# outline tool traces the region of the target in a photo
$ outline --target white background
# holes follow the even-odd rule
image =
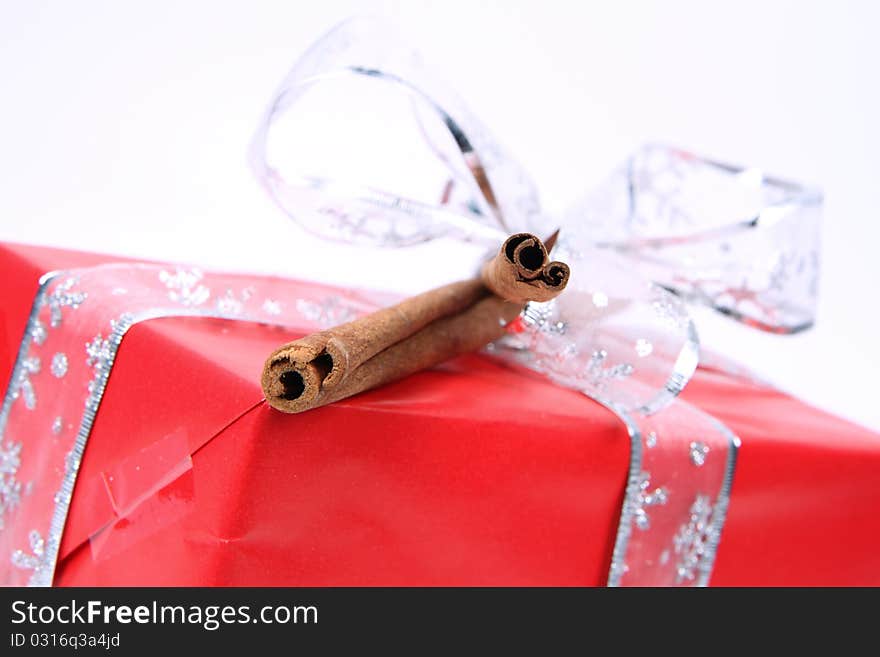
[[[0,239],[332,279],[319,263],[320,244],[291,256],[290,243],[300,232],[268,199],[247,168],[245,151],[260,115],[289,66],[307,46],[343,17],[367,12],[390,17],[535,177],[547,209],[559,212],[643,141],[658,140],[823,187],[826,194],[821,307],[816,329],[788,339],[748,331],[712,317],[699,317],[703,340],[725,351],[781,385],[820,406],[880,430],[877,286],[880,281],[880,165],[879,3],[869,2],[492,2],[84,2],[4,2],[0,3]],[[414,289],[431,280],[430,272],[402,280],[379,270],[357,282]]]

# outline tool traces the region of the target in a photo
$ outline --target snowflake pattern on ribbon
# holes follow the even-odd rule
[[[204,275],[201,270],[194,268],[189,269],[177,268],[173,273],[163,270],[159,274],[159,280],[164,284],[168,291],[168,297],[172,302],[179,303],[185,306],[199,306],[205,303],[210,296],[210,289],[201,283]]]
[[[47,296],[45,302],[50,309],[50,327],[57,328],[61,325],[63,318],[63,309],[68,308],[77,309],[86,299],[88,295],[84,292],[72,290],[78,283],[77,277],[70,277],[63,282],[56,286],[52,293]]]
[[[323,328],[330,328],[351,321],[356,317],[356,313],[337,296],[330,296],[318,302],[302,299],[296,301],[296,309],[305,318],[316,323]]]
[[[33,530],[28,534],[29,550],[25,551],[20,549],[14,551],[11,557],[11,564],[17,568],[28,571],[32,571],[29,581],[30,584],[34,584],[44,575],[46,570],[49,566],[49,554],[46,549],[46,544],[40,532]]]
[[[340,296],[320,294],[300,283],[223,274],[207,274],[196,269],[177,268],[173,272],[149,265],[114,265],[77,271],[73,275],[59,274],[44,281],[35,305],[0,418],[0,559],[6,550],[5,564],[0,560],[0,582],[46,586],[52,583],[62,532],[88,436],[95,420],[123,335],[137,322],[156,317],[191,316],[230,318],[277,324],[301,330],[318,330],[327,322],[353,318],[378,305],[369,295],[353,304]],[[21,506],[44,498],[48,494],[54,510],[50,519],[31,518],[36,526],[28,528],[6,522],[14,509],[19,511],[17,518],[34,516]],[[70,330],[63,320],[65,309],[80,309],[92,295],[102,301],[88,306],[89,322]],[[82,381],[83,399],[68,395],[49,394],[60,379],[68,379],[74,374],[87,377]],[[29,454],[37,456],[32,465],[39,483],[31,500],[30,485],[23,487],[17,476]],[[43,426],[25,441],[15,442],[7,438],[15,426]],[[64,433],[66,415],[80,416],[78,433]],[[41,413],[27,414],[36,407],[40,391],[47,392]],[[99,330],[86,340],[78,336],[87,324]],[[44,456],[61,454],[54,467]],[[19,412],[13,402],[21,397],[25,402]],[[15,573],[31,572],[25,583]],[[279,298],[293,299],[288,305],[273,300]],[[214,296],[211,288],[223,291]],[[78,389],[75,381],[68,390]],[[44,360],[52,366],[42,368]]]
[[[21,462],[22,443],[9,441],[4,445],[0,446],[0,531],[4,528],[7,514],[11,514],[19,504],[21,500],[22,487],[21,482],[16,478]]]
[[[633,521],[638,529],[644,531],[650,529],[650,519],[648,511],[650,507],[667,504],[668,494],[664,487],[658,487],[651,490],[651,477],[649,472],[642,472],[636,483],[637,490],[636,497],[636,503],[633,510]]]
[[[682,525],[674,540],[674,551],[678,558],[676,569],[678,583],[695,580],[701,564],[716,536],[715,524],[712,522],[713,506],[708,496],[699,493],[690,508],[690,515],[687,523]]]
[[[41,367],[41,362],[38,357],[32,356],[22,360],[11,384],[11,397],[13,400],[22,398],[26,407],[30,410],[36,409],[37,397],[33,383],[31,379],[32,375],[39,374]]]

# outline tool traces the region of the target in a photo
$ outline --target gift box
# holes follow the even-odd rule
[[[20,584],[40,575],[56,585],[597,585],[608,583],[624,517],[627,532],[638,534],[652,521],[661,532],[663,503],[677,493],[674,481],[662,490],[643,485],[641,508],[626,510],[633,446],[629,429],[611,409],[583,395],[481,355],[469,355],[352,398],[299,415],[278,414],[264,402],[258,378],[264,358],[277,344],[388,301],[388,296],[242,275],[214,284],[197,271],[166,265],[132,271],[154,277],[187,317],[142,316],[122,332],[108,323],[98,335],[85,319],[93,306],[136,295],[133,279],[123,287],[117,270],[94,268],[108,257],[5,243],[0,250],[0,275],[6,283],[0,317],[0,373],[10,380],[3,411],[3,580]],[[701,366],[681,396],[726,424],[742,441],[726,521],[709,571],[714,585],[880,584],[880,558],[869,500],[880,468],[880,442],[875,434],[810,407],[762,383]],[[52,270],[81,271],[113,283],[77,297],[79,279],[60,277],[38,287],[40,276]],[[37,466],[41,456],[78,444],[64,465]],[[680,531],[667,552],[670,569],[683,561]],[[67,509],[47,533],[40,523],[61,502]],[[274,326],[285,306],[294,306],[299,320]],[[106,357],[107,343],[120,336],[113,360]],[[77,409],[60,411],[61,398],[77,402]],[[61,351],[56,333],[78,348]],[[691,507],[691,524],[700,527],[699,509]],[[249,317],[247,307],[260,308],[263,316]],[[201,312],[210,301],[220,313]]]
[[[410,322],[405,311],[387,312],[357,336],[368,362],[347,363],[319,336],[302,363],[282,343],[360,318],[400,299],[392,294],[159,263],[108,262],[102,256],[15,245],[0,249],[0,274],[7,283],[2,309],[0,365],[10,377],[0,412],[0,582],[8,584],[584,585],[873,584],[880,576],[869,498],[880,460],[877,435],[798,402],[718,357],[701,358],[698,331],[688,303],[710,308],[747,326],[782,335],[809,329],[815,320],[822,194],[815,188],[661,144],[643,146],[564,214],[544,212],[530,177],[446,85],[425,68],[419,55],[382,25],[368,19],[342,23],[307,51],[283,80],[256,130],[249,154],[254,173],[283,212],[311,233],[364,248],[349,259],[321,251],[339,281],[354,283],[384,259],[380,250],[434,241],[451,249],[427,265],[449,280],[472,279],[432,294],[457,306],[454,319],[432,305],[431,336],[388,330],[381,317]],[[504,271],[522,266],[514,285],[539,286],[537,274],[557,287],[549,297],[520,296],[503,314],[471,312],[512,300],[485,279],[473,280],[488,255]],[[541,252],[532,264],[513,261],[527,242]],[[483,349],[419,371],[465,348]],[[372,374],[335,374],[361,365]]]

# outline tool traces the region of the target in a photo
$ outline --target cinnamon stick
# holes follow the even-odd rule
[[[302,368],[307,390],[302,393],[307,396],[316,394],[311,382],[318,382],[322,388],[331,388],[344,381],[348,373],[389,346],[413,334],[437,319],[461,312],[487,293],[478,280],[467,280],[438,288],[407,299],[397,305],[383,309],[343,325],[315,333],[280,347],[270,357],[267,369],[274,373],[293,368]],[[264,386],[273,385],[270,377],[268,382],[264,374]]]
[[[481,276],[485,284],[493,293],[510,301],[524,304],[529,301],[548,302],[566,287],[570,274],[569,266],[564,263],[555,261],[550,262],[545,244],[538,238],[528,233],[514,234],[506,240],[499,253],[482,267]],[[550,238],[555,242],[555,234]]]
[[[518,316],[522,309],[521,305],[508,302],[492,294],[488,294],[461,313],[445,317],[430,324],[410,337],[395,344],[367,361],[351,373],[344,385],[319,393],[317,401],[308,408],[325,405],[400,379],[443,362],[458,355],[479,350],[487,344],[502,337],[507,324]]]
[[[547,247],[534,235],[520,234],[508,239],[497,257],[482,269],[482,278],[453,283],[410,298],[398,304],[338,327],[318,332],[279,347],[267,358],[262,377],[263,390],[269,405],[286,412],[296,413],[337,401],[432,366],[459,354],[479,349],[502,336],[506,325],[514,319],[528,300],[548,300],[563,290],[568,279],[568,268],[562,263],[548,263]],[[557,275],[560,266],[564,268],[564,276]]]

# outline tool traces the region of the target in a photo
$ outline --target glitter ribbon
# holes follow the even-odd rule
[[[560,218],[543,213],[533,181],[449,87],[423,65],[420,55],[383,22],[359,18],[341,24],[311,47],[286,76],[269,106],[253,140],[250,159],[256,174],[282,209],[304,228],[332,240],[382,247],[404,247],[442,237],[492,247],[512,232],[548,233],[561,229],[554,257],[570,264],[573,274],[567,290],[553,302],[528,304],[512,334],[487,349],[492,356],[538,372],[559,384],[585,393],[614,411],[629,428],[632,445],[629,477],[609,579],[610,584],[707,584],[728,503],[739,441],[723,424],[676,398],[697,368],[700,344],[685,302],[702,304],[757,329],[784,334],[805,330],[814,322],[819,264],[819,226],[823,199],[817,190],[661,145],[643,146]]]
[[[821,197],[812,190],[657,145],[641,149],[565,216],[551,219],[541,211],[533,183],[459,100],[422,67],[416,54],[372,20],[359,20],[339,26],[309,50],[284,81],[255,137],[251,158],[257,174],[283,209],[304,227],[332,239],[386,247],[402,247],[442,237],[495,247],[509,232],[561,233],[554,256],[569,263],[574,273],[566,292],[549,304],[529,304],[507,337],[487,350],[490,355],[588,395],[614,412],[627,427],[631,441],[630,469],[608,582],[612,585],[705,585],[709,581],[730,495],[739,440],[718,421],[677,398],[698,365],[698,337],[684,301],[700,302],[750,325],[782,334],[804,329],[813,322]],[[0,583],[51,585],[77,472],[120,344],[130,326],[153,317],[201,316],[267,322],[307,331],[325,327],[327,316],[308,310],[327,307],[331,300],[314,295],[323,288],[290,281],[129,264],[58,272],[43,277],[0,413]],[[401,136],[405,154],[422,153],[434,166],[417,194],[396,193],[336,171],[347,158],[330,157],[330,175],[314,170],[331,142],[314,140],[320,126],[302,110],[331,86],[331,108],[347,110],[356,139],[335,138],[343,153],[355,154],[359,137],[379,136],[386,145],[400,125],[380,111],[378,133],[360,127],[370,102],[402,101],[415,126],[414,143]],[[346,313],[329,321],[337,324],[381,305],[382,297],[334,300]],[[291,146],[289,126],[311,137],[314,151]],[[377,165],[393,159],[368,148],[363,154]],[[330,114],[331,140],[342,124]]]

